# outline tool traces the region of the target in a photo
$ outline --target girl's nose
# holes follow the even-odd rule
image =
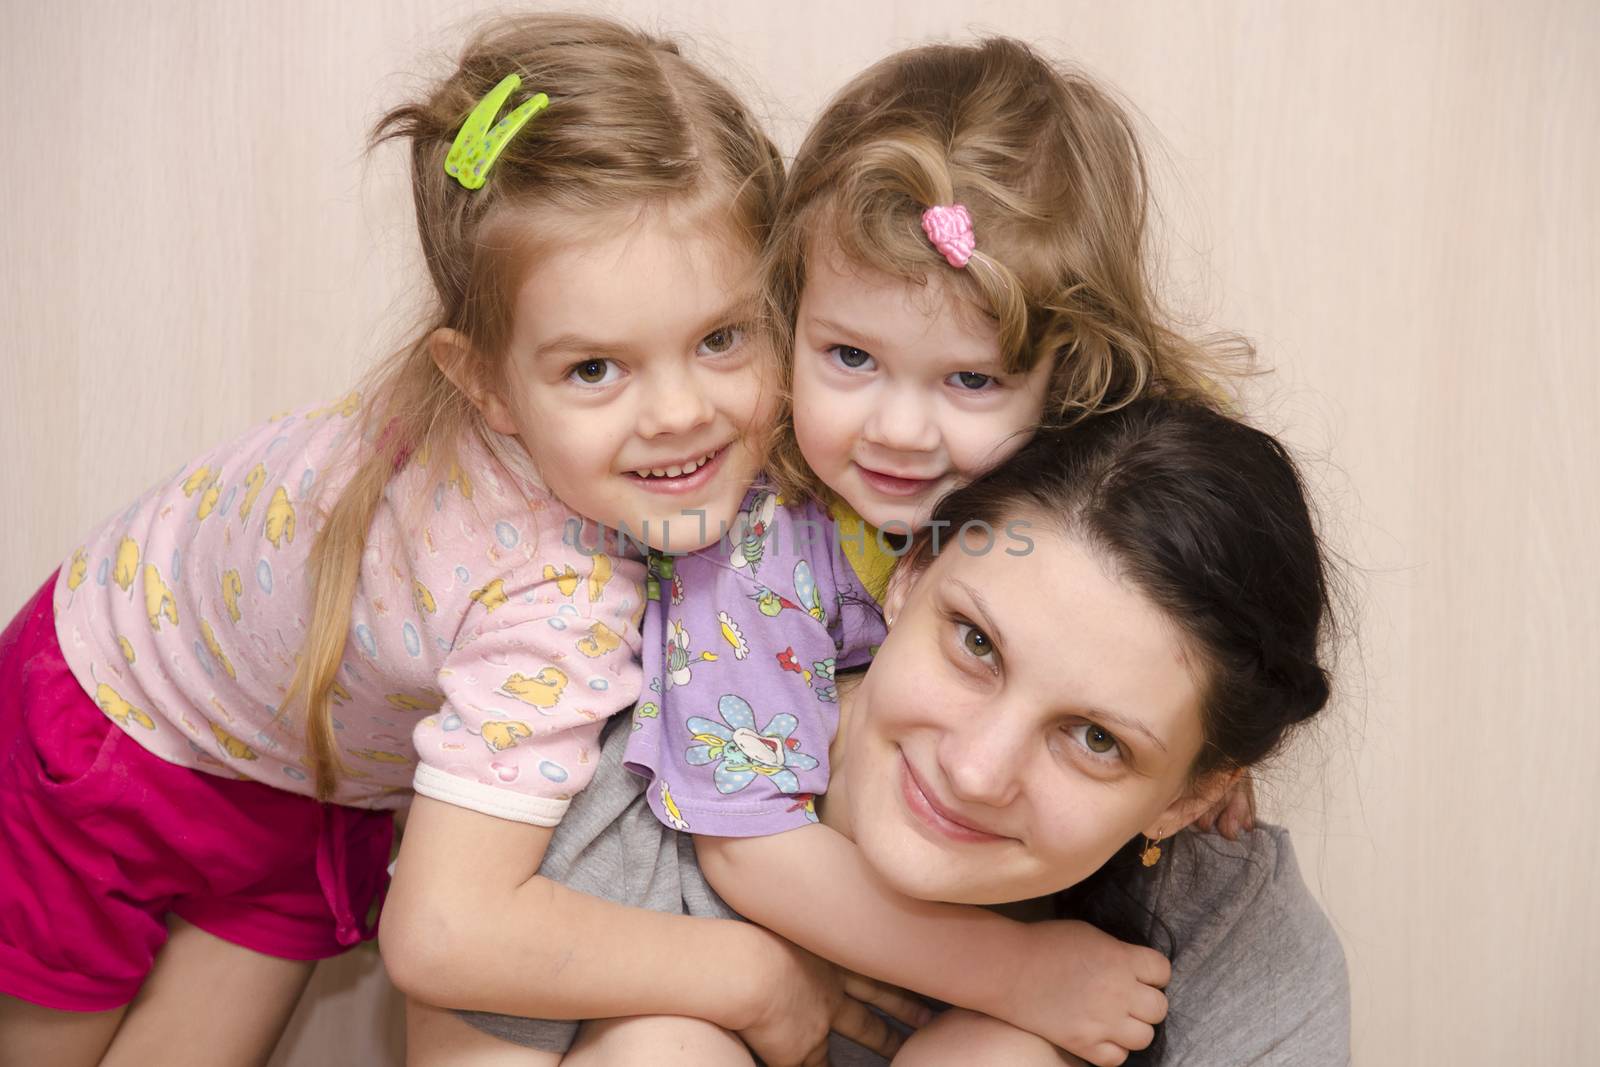
[[[641,399],[641,410],[638,420],[638,433],[645,438],[666,437],[686,434],[711,422],[715,414],[715,406],[693,373],[670,373],[651,376]]]
[[[864,425],[862,435],[864,439],[887,450],[906,452],[930,452],[938,446],[939,436],[937,426],[928,409],[928,401],[919,385],[890,388],[885,392]]]

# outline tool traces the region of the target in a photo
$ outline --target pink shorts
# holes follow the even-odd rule
[[[228,941],[274,957],[309,961],[331,956],[375,934],[394,829],[392,814],[329,804],[254,782],[229,779],[170,763],[150,753],[99,710],[71,673],[57,642],[52,604],[53,576],[0,637],[0,991],[49,1008],[80,1011],[111,1009],[132,1001],[166,939],[169,913]]]

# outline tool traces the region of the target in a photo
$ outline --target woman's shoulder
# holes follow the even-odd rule
[[[1166,1064],[1344,1063],[1349,1058],[1349,986],[1343,950],[1329,918],[1308,889],[1287,829],[1264,825],[1234,843],[1212,834],[1183,833],[1174,840],[1148,903],[1174,940]]]

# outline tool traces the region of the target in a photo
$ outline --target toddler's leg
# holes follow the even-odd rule
[[[1059,1067],[1063,1064],[1082,1065],[1081,1060],[1052,1046],[1044,1039],[986,1015],[961,1009],[951,1009],[913,1033],[893,1061],[894,1067],[965,1067],[972,1064],[1004,1064],[1017,1067]]]
[[[645,1016],[591,1021],[583,1024],[573,1048],[561,1062],[562,1067],[601,1067],[605,1065],[646,1063],[659,1067],[753,1067],[754,1060],[744,1043],[735,1035],[709,1022],[680,1016]]]
[[[271,1055],[313,971],[313,962],[281,959],[233,944],[175,917],[169,921],[170,934],[101,1063],[101,1067],[140,1067],[158,1062],[166,1067],[206,1064],[265,1064]]]
[[[454,1012],[408,999],[406,1005],[406,1031],[407,1067],[445,1067],[555,1067],[562,1062],[562,1054],[516,1045],[470,1025]]]
[[[27,1067],[47,1063],[68,1067],[90,1067],[97,1064],[116,1031],[126,1009],[122,1007],[100,1012],[77,1012],[49,1009],[13,997],[0,995],[0,1067]]]

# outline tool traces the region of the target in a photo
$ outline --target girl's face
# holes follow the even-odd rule
[[[1050,372],[1047,359],[1022,376],[1003,374],[998,333],[992,322],[953,293],[936,272],[924,287],[848,262],[832,247],[814,247],[807,259],[807,280],[797,313],[793,377],[795,433],[805,459],[817,476],[875,527],[917,528],[926,522],[936,501],[948,490],[969,481],[1022,447],[1041,418]]]
[[[692,551],[714,542],[733,518],[759,466],[759,448],[773,417],[769,347],[751,327],[759,277],[755,251],[725,236],[728,227],[704,209],[671,206],[628,215],[590,239],[573,241],[538,258],[517,294],[502,396],[484,407],[492,428],[519,436],[551,492],[578,513],[669,552]]]
[[[1034,545],[1027,555],[967,554],[978,541],[950,545],[920,574],[897,581],[885,605],[893,625],[870,670],[845,698],[847,715],[836,752],[843,759],[826,817],[854,837],[870,864],[895,888],[914,898],[981,904],[1030,899],[1077,884],[1138,833],[1166,837],[1194,819],[1227,782],[1223,775],[1197,788],[1189,773],[1202,744],[1200,677],[1182,638],[1162,613],[1076,541],[1033,522],[1025,532]]]

